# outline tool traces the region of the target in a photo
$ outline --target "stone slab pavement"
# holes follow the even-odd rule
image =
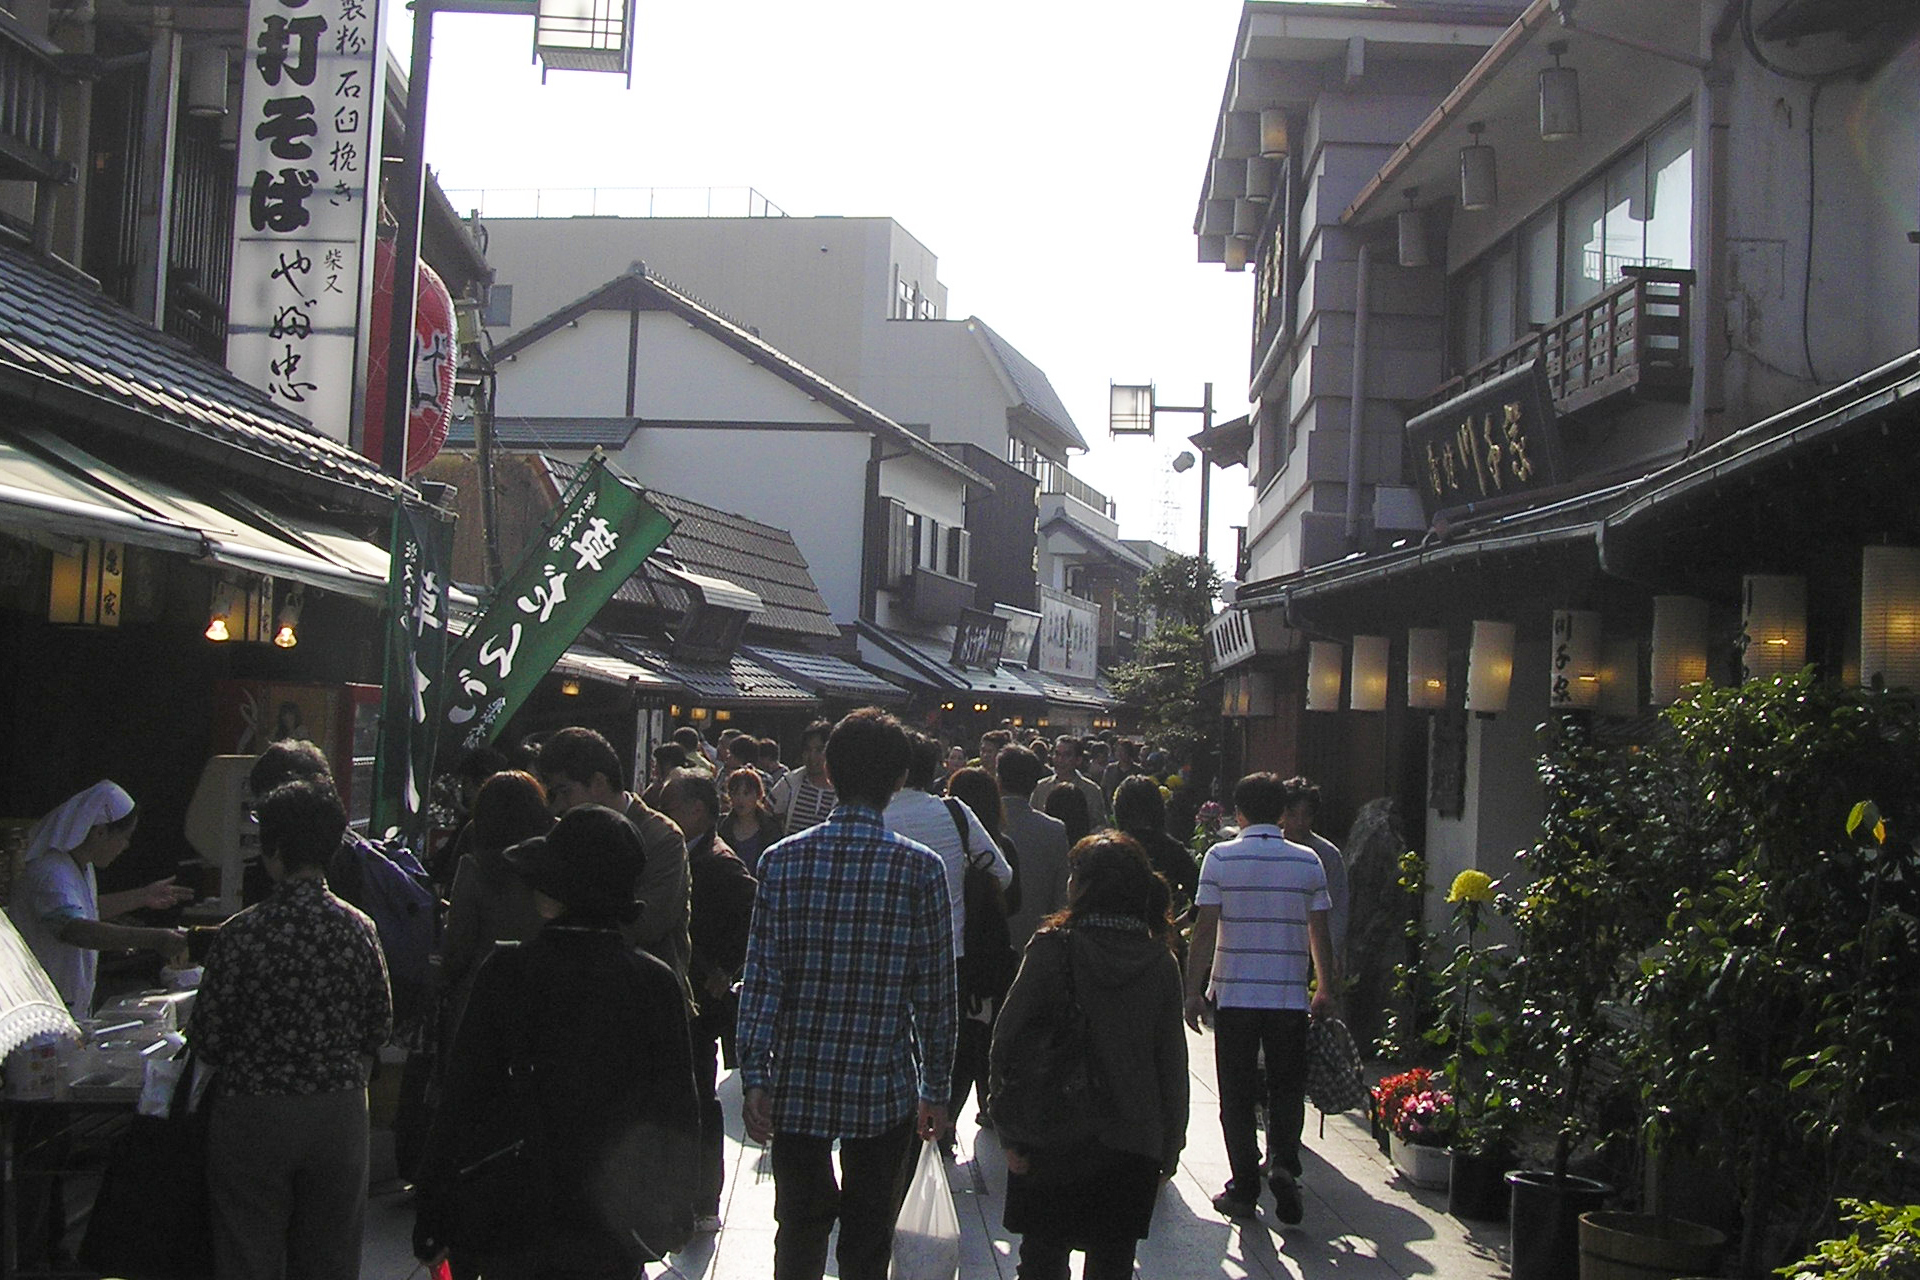
[[[1210,1036],[1189,1033],[1193,1108],[1181,1170],[1163,1190],[1150,1237],[1139,1245],[1137,1274],[1147,1280],[1407,1280],[1504,1280],[1508,1275],[1508,1232],[1503,1224],[1464,1223],[1445,1213],[1446,1192],[1417,1189],[1397,1175],[1372,1140],[1360,1112],[1325,1119],[1309,1108],[1304,1152],[1306,1217],[1297,1227],[1281,1227],[1266,1197],[1257,1222],[1235,1223],[1222,1218],[1208,1203],[1228,1177],[1219,1129]],[[649,1280],[769,1280],[773,1254],[773,1185],[764,1150],[745,1141],[740,1127],[738,1075],[729,1073],[720,1085],[728,1119],[729,1170],[722,1209],[723,1230],[646,1271]],[[947,1168],[962,1226],[962,1280],[1015,1280],[1018,1240],[1000,1226],[1005,1184],[1004,1160],[993,1132],[976,1128],[971,1106],[957,1127],[958,1152]],[[425,1273],[410,1256],[411,1211],[403,1191],[387,1182],[370,1199],[362,1274],[365,1280],[421,1280]]]

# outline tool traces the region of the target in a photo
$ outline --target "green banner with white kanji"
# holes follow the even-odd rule
[[[441,746],[450,761],[464,751],[490,743],[602,607],[672,531],[673,522],[608,468],[598,453],[582,465],[545,534],[494,597],[483,616],[447,659],[448,686],[441,716]]]

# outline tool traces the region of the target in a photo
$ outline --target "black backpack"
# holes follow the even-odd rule
[[[963,880],[964,921],[962,930],[965,953],[958,962],[959,992],[964,997],[999,1000],[1005,996],[1017,969],[1018,958],[1013,951],[1007,919],[1008,908],[1002,887],[992,873],[993,849],[976,852],[970,847],[968,818],[958,799],[948,796],[944,800],[958,832],[966,865]]]

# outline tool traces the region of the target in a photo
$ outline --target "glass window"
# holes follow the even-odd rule
[[[1648,185],[1645,230],[1645,257],[1647,265],[1685,269],[1691,267],[1692,159],[1692,118],[1684,113],[1654,134],[1647,144]]]
[[[1487,260],[1485,272],[1484,303],[1485,314],[1484,339],[1482,346],[1483,359],[1502,351],[1511,344],[1515,336],[1515,261],[1510,241]]]
[[[1606,178],[1607,202],[1604,223],[1605,258],[1602,278],[1607,288],[1623,280],[1622,267],[1644,265],[1645,247],[1644,227],[1647,213],[1645,151],[1639,147],[1609,170]]]
[[[1568,198],[1565,208],[1565,232],[1561,274],[1561,307],[1569,310],[1590,300],[1601,292],[1604,251],[1604,221],[1606,197],[1604,180],[1597,178]]]
[[[1522,330],[1551,322],[1559,312],[1557,304],[1557,277],[1556,210],[1550,209],[1530,220],[1519,232],[1517,258],[1519,313],[1517,319]]]

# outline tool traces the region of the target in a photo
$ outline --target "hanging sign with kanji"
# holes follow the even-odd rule
[[[1449,508],[1498,500],[1513,500],[1558,483],[1558,423],[1538,360],[1498,375],[1407,421],[1405,432],[1412,470],[1428,519]]]
[[[618,588],[672,532],[673,522],[624,481],[608,471],[598,454],[582,466],[546,533],[495,596],[483,616],[449,657],[441,742],[448,759],[491,741]]]
[[[446,696],[444,672],[448,645],[448,570],[451,548],[451,527],[418,507],[397,502],[391,536],[387,620],[388,624],[380,733],[376,753],[371,829],[376,836],[399,832],[418,850],[426,831],[440,707]]]
[[[243,57],[227,362],[230,369],[334,439],[351,444],[365,361],[361,354],[370,278],[384,99],[380,0],[250,0]]]

